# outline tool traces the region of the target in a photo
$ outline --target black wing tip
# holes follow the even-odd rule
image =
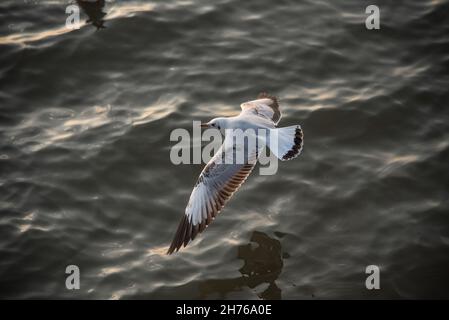
[[[194,240],[198,233],[201,233],[207,226],[206,220],[203,220],[200,224],[194,225],[192,223],[185,214],[184,215],[179,225],[174,238],[166,254],[169,255],[179,251],[182,246],[186,247],[189,242]]]
[[[295,135],[294,144],[292,148],[282,157],[282,160],[290,160],[297,157],[300,153],[303,147],[303,132],[299,125],[295,130]]]
[[[257,99],[263,99],[265,98],[270,99],[274,102],[273,103],[272,107],[279,109],[279,98],[278,100],[277,96],[271,95],[269,93],[265,92],[262,92],[258,95]]]
[[[191,229],[191,223],[188,219],[186,215],[184,213],[183,217],[180,222],[174,238],[166,254],[170,255],[175,252],[179,251],[179,250],[184,243],[184,247],[190,240],[190,233],[188,233],[188,230]]]
[[[270,99],[272,102],[269,106],[273,109],[274,113],[273,118],[272,116],[272,121],[276,124],[278,123],[281,117],[280,109],[279,104],[279,100],[276,96],[268,94],[267,92],[262,92],[258,95],[257,99]]]

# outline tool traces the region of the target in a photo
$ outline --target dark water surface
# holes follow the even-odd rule
[[[285,298],[449,298],[449,92],[449,1],[375,1],[381,10],[381,30],[365,29],[365,8],[373,1],[236,1],[106,1],[103,29],[86,23],[87,15],[82,13],[80,30],[65,29],[67,1],[28,1],[2,0],[0,10],[0,298],[147,298]],[[173,165],[170,161],[170,132],[177,128],[192,129],[192,121],[237,114],[241,102],[253,99],[262,90],[279,96],[284,117],[279,125],[301,124],[305,134],[304,154],[293,161],[281,163],[275,176],[260,176],[257,169],[223,211],[219,218],[186,249],[172,256],[165,255],[202,165]],[[81,290],[70,291],[65,288],[65,268],[72,263],[81,269]],[[372,264],[381,267],[381,290],[365,289],[365,267]],[[85,11],[101,20],[101,11]]]

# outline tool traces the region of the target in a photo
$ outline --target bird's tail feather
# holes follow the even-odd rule
[[[297,157],[301,153],[303,146],[303,132],[300,125],[272,129],[270,130],[269,147],[272,153],[278,158],[283,161],[290,160]]]

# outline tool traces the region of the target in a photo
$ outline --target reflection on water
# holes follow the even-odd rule
[[[108,14],[104,12],[103,9],[105,5],[105,0],[93,0],[95,1],[89,0],[76,0],[78,5],[84,12],[89,18],[85,23],[92,23],[93,26],[97,27],[97,29],[106,28],[104,25],[104,17]]]
[[[254,289],[261,286],[262,290],[257,290],[257,295],[263,299],[281,299],[281,289],[274,283],[281,273],[283,266],[283,258],[288,257],[288,254],[283,254],[280,241],[270,237],[264,233],[258,231],[254,231],[248,244],[239,246],[237,258],[244,260],[244,265],[239,271],[243,276],[231,279],[219,279],[207,280],[199,285],[200,297],[204,298],[213,294],[218,294],[220,298],[226,298],[226,294],[241,290],[244,286]]]

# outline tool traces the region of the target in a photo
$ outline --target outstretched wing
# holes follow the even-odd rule
[[[211,223],[227,202],[243,183],[247,178],[253,169],[258,156],[257,146],[250,150],[249,155],[242,164],[234,164],[233,159],[235,159],[236,147],[232,144],[227,145],[226,138],[224,143],[214,156],[205,167],[201,173],[194,187],[184,214],[176,232],[175,236],[170,247],[167,252],[167,255],[179,250],[182,245],[185,246],[207,227]]]
[[[257,116],[261,117],[272,122],[276,126],[281,118],[281,114],[279,108],[278,99],[274,96],[269,95],[266,93],[261,93],[256,100],[251,101],[247,102],[241,104],[242,113],[246,113]]]

